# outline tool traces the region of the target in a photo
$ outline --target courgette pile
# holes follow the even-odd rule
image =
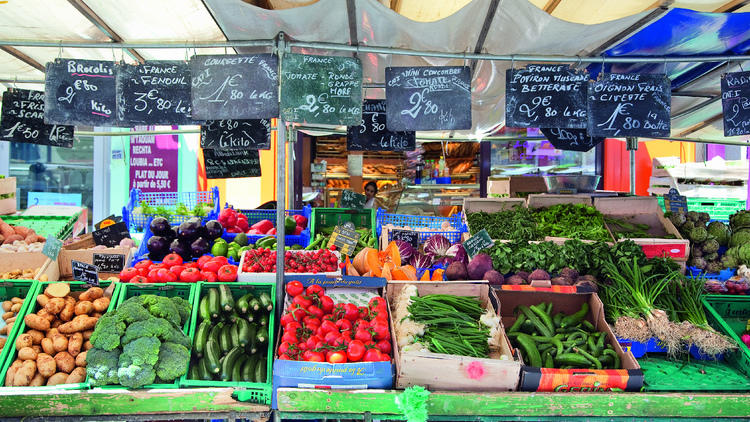
[[[194,336],[192,356],[188,377],[195,380],[214,381],[249,382],[265,383],[267,375],[268,343],[269,339],[269,316],[273,309],[273,303],[269,294],[264,292],[259,294],[247,293],[238,298],[234,297],[228,285],[222,284],[215,288],[209,288],[201,299],[199,305],[199,324]]]
[[[513,346],[520,349],[526,364],[535,367],[570,369],[620,369],[621,365],[620,359],[616,352],[607,341],[607,334],[596,330],[595,326],[585,319],[590,309],[588,303],[584,303],[579,311],[568,316],[561,312],[551,315],[552,307],[551,302],[529,306],[517,306],[516,311],[517,319],[507,332]]]

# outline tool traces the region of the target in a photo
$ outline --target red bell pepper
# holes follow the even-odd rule
[[[274,223],[267,219],[264,219],[256,223],[251,226],[250,225],[250,229],[256,230],[262,234],[268,234],[270,230],[274,228]]]

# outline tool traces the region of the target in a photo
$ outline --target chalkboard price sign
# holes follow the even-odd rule
[[[52,124],[102,126],[114,126],[116,122],[116,66],[113,62],[89,60],[65,59],[57,59],[53,62],[47,63],[45,74],[45,123]]]
[[[686,213],[688,212],[687,201],[686,196],[682,196],[675,188],[671,188],[667,194],[663,195],[665,207],[669,212],[676,213],[681,212]]]
[[[600,80],[589,82],[588,91],[588,118],[587,133],[592,136],[614,137],[633,136],[655,137],[670,135],[671,125],[670,115],[671,107],[671,83],[668,77],[662,74],[606,74]]]
[[[123,222],[119,222],[115,224],[107,226],[98,230],[92,232],[93,241],[98,245],[103,245],[109,247],[114,247],[119,245],[121,240],[130,237],[128,226]]]
[[[45,96],[44,92],[19,89],[12,89],[5,92],[2,99],[2,117],[0,117],[0,140],[5,141],[31,143],[70,148],[72,147],[74,138],[74,127],[54,124],[45,124],[44,117],[44,102]]]
[[[94,253],[93,256],[93,265],[97,267],[98,271],[105,273],[119,273],[123,268],[125,264],[125,255],[119,254],[104,254]]]
[[[270,149],[271,124],[269,119],[260,119],[256,120],[210,120],[201,126],[201,147],[205,149],[245,149],[266,150]]]
[[[723,116],[724,136],[736,136],[750,134],[750,72],[736,72],[722,75],[721,81],[722,103]]]
[[[192,103],[193,109],[192,118],[197,120],[242,119],[256,119],[278,117],[278,61],[276,56],[269,54],[251,55],[196,55],[190,60]]]
[[[362,63],[356,58],[294,54],[285,54],[282,64],[281,81],[281,114],[284,120],[302,123],[311,123],[352,126],[360,124],[362,116]]]
[[[117,96],[117,113],[119,122],[125,126],[171,124],[195,124],[191,116],[192,112],[191,95],[191,81],[189,64],[181,61],[150,61],[139,65],[119,65],[116,78]]]
[[[340,207],[343,208],[360,209],[364,209],[366,202],[366,196],[347,189],[341,191],[341,203]]]
[[[410,244],[416,249],[420,248],[419,247],[419,233],[415,231],[407,230],[399,230],[397,229],[392,231],[391,240],[400,240]]]
[[[451,130],[472,129],[471,110],[471,73],[469,67],[385,67],[387,115],[387,128],[392,131],[425,130]]]
[[[363,104],[362,119],[360,126],[349,126],[347,129],[347,150],[352,151],[412,151],[416,148],[415,141],[415,132],[411,131],[397,132],[389,131],[386,126],[386,100],[365,100]]]
[[[578,72],[567,65],[554,65],[530,64],[524,69],[507,69],[506,74],[506,125],[510,127],[548,127],[571,128],[585,128],[587,123],[587,109],[586,105],[588,73],[584,72]]]
[[[233,150],[205,149],[203,152],[207,179],[228,178],[261,177],[261,171],[258,150]]]
[[[72,260],[71,263],[73,279],[75,280],[84,282],[92,286],[99,286],[99,280],[98,271],[97,266],[86,263],[74,260]]]
[[[342,255],[350,256],[353,255],[354,250],[361,235],[355,229],[351,222],[348,222],[343,225],[335,226],[334,230],[328,242],[327,247],[335,246]]]
[[[463,244],[468,256],[472,258],[482,250],[490,247],[494,245],[494,241],[490,237],[486,229],[483,229],[477,233],[473,236],[466,240]]]
[[[585,152],[593,148],[603,141],[605,137],[593,137],[588,135],[585,129],[572,129],[550,128],[541,128],[541,131],[544,135],[555,148],[559,150],[565,150]]]

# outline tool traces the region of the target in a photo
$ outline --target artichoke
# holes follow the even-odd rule
[[[706,212],[699,212],[698,215],[698,220],[703,223],[708,223],[710,220],[711,219],[709,214]]]
[[[706,254],[715,253],[719,250],[720,245],[718,241],[714,238],[709,238],[703,243],[701,247],[702,251]]]
[[[707,239],[708,235],[708,234],[706,229],[702,227],[695,227],[690,231],[689,238],[692,242],[699,243],[703,242]]]
[[[745,264],[750,263],[750,243],[746,243],[741,246],[740,246],[738,251],[737,253],[738,263],[741,264]]]
[[[750,229],[741,229],[733,233],[730,239],[729,244],[730,247],[738,247],[748,243],[750,243]]]
[[[750,211],[746,210],[741,210],[734,214],[729,217],[730,226],[734,232],[735,231],[741,228],[750,228]]]
[[[718,261],[719,258],[718,253],[714,252],[712,253],[711,253],[703,255],[704,260],[706,260],[709,264],[713,262]]]
[[[669,218],[673,225],[679,229],[687,220],[685,215],[682,211],[675,213],[671,214]]]
[[[689,237],[689,234],[694,227],[695,229],[695,224],[692,220],[687,220],[680,228],[679,230],[681,234],[685,237]]]
[[[739,256],[738,251],[739,253],[739,247],[731,247],[725,252],[725,256],[728,256],[733,258],[736,260],[738,260]]]
[[[691,248],[690,255],[692,257],[702,257],[704,254],[700,244],[693,244]]]
[[[719,221],[713,221],[708,225],[707,230],[708,234],[713,237],[717,240],[720,246],[727,246],[730,238],[730,234],[729,227],[723,223]]]
[[[697,212],[693,211],[689,211],[687,214],[687,219],[693,222],[698,222],[699,220],[699,215]]]
[[[710,262],[706,267],[706,272],[712,274],[716,274],[718,273],[723,269],[721,263],[717,262]]]
[[[701,270],[704,270],[707,264],[705,260],[701,257],[695,257],[690,259],[689,265],[693,267],[697,268]]]
[[[736,268],[738,265],[736,258],[733,257],[728,255],[724,255],[726,256],[722,257],[721,264],[723,268]]]

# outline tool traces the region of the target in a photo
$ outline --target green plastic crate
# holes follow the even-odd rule
[[[39,235],[45,237],[53,235],[62,241],[72,234],[73,228],[75,223],[78,219],[80,213],[76,213],[75,215],[71,216],[3,216],[3,221],[14,226],[19,225],[33,229]]]
[[[725,360],[729,363],[736,367],[750,378],[750,350],[741,343],[740,336],[744,331],[750,317],[750,296],[708,295],[703,301],[709,324],[720,332],[727,335],[739,345],[738,349],[725,355]]]
[[[363,209],[363,210],[339,208],[313,208],[311,219],[311,239],[314,239],[317,233],[323,228],[331,228],[348,222],[352,222],[356,228],[370,228],[376,239],[375,248],[378,248],[376,212],[376,209]]]
[[[272,373],[273,359],[275,312],[276,283],[243,283],[239,282],[225,283],[214,283],[200,282],[197,286],[191,318],[189,336],[193,338],[198,327],[199,323],[198,319],[200,299],[205,295],[209,288],[216,287],[221,284],[225,284],[229,286],[235,300],[247,293],[268,293],[274,305],[274,309],[269,313],[269,333],[266,364],[266,381],[261,383],[241,382],[209,381],[190,379],[189,373],[183,376],[180,381],[180,387],[234,387],[235,395],[239,401],[252,402],[262,404],[270,404],[272,395]],[[191,368],[196,362],[191,361]]]
[[[703,212],[707,212],[713,220],[717,220],[728,221],[730,216],[737,212],[745,209],[746,205],[746,201],[734,199],[721,199],[707,198],[687,197],[687,205],[688,211]],[[657,200],[661,208],[666,211],[663,196],[658,196]]]
[[[644,391],[694,391],[698,392],[721,391],[750,391],[750,379],[743,374],[738,368],[728,362],[705,360],[671,359],[663,355],[654,354],[637,360],[644,374]]]
[[[15,297],[21,297],[24,301],[17,315],[17,320],[22,320],[30,303],[34,301],[34,296],[32,295],[36,288],[34,280],[0,280],[0,303]],[[17,330],[21,324],[13,324],[13,327],[6,337],[6,347],[3,347],[0,353],[0,369],[5,361],[5,359],[14,344]],[[4,321],[0,318],[0,327],[5,325]],[[5,381],[3,377],[0,386]]]
[[[29,389],[26,391],[71,390],[80,390],[89,388],[89,383],[88,378],[82,383],[63,384],[52,386],[28,387],[15,387],[20,388]],[[0,379],[4,380],[7,372],[12,362],[16,359],[17,351],[13,347],[6,357],[0,375]],[[33,298],[42,293],[46,288],[50,284],[59,282],[36,282],[28,297]],[[115,308],[120,291],[121,283],[117,283],[112,295],[107,312]],[[85,283],[77,281],[65,282],[70,285],[71,291],[86,291],[89,287]],[[35,300],[29,300],[27,305],[22,316],[36,312],[40,307]],[[17,328],[14,324],[15,337],[26,332],[26,326],[21,317],[21,322]],[[112,283],[109,281],[101,281],[99,286],[105,289]]]

